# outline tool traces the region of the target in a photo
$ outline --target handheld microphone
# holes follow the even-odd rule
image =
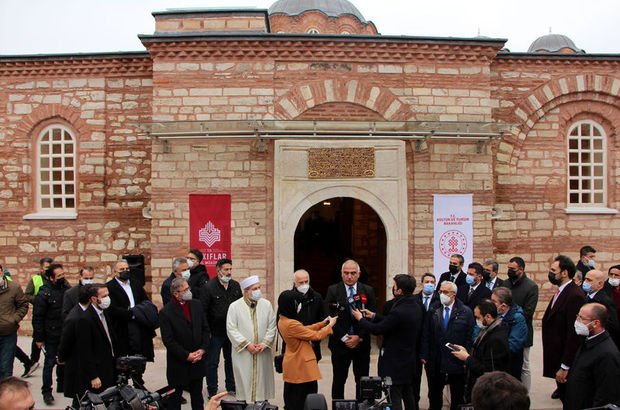
[[[367,302],[367,298],[365,294],[361,294],[360,297],[362,308],[363,309],[365,309],[365,306]]]

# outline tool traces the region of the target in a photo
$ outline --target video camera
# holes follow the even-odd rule
[[[135,376],[143,373],[146,366],[146,357],[138,355],[134,356],[126,356],[118,358],[116,364],[116,368],[118,372],[117,384],[106,389],[100,393],[95,393],[88,390],[80,400],[80,410],[94,409],[99,410],[107,409],[118,410],[130,410],[157,409],[162,408],[162,399],[171,394],[175,390],[168,387],[159,390],[155,392],[149,392],[137,381]],[[129,380],[133,382],[133,386],[128,385]]]
[[[278,406],[273,405],[266,401],[261,401],[249,404],[245,401],[230,401],[222,400],[220,403],[222,410],[278,410]]]
[[[390,390],[392,385],[392,381],[390,377],[386,377],[383,379],[379,377],[362,377],[360,380],[360,398],[363,402],[359,403],[355,400],[332,400],[332,410],[365,410],[384,409],[391,406]]]

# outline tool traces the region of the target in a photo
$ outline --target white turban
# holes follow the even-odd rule
[[[258,283],[259,283],[259,277],[255,275],[254,275],[245,279],[240,282],[241,289],[245,290],[246,289]]]

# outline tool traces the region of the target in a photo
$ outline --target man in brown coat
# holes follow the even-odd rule
[[[8,376],[12,376],[14,359],[17,342],[17,331],[19,327],[19,323],[28,312],[28,302],[20,286],[9,278],[4,276],[4,270],[0,268],[0,380]]]

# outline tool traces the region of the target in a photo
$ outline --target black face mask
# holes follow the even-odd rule
[[[450,274],[454,274],[453,275],[459,272],[459,267],[455,265],[450,264],[449,266],[449,270]]]
[[[130,279],[130,270],[124,270],[119,272],[119,278],[121,281],[125,281]]]
[[[483,271],[483,279],[485,282],[489,282],[491,279],[491,272],[487,270]]]
[[[513,281],[518,278],[518,271],[514,269],[508,269],[507,271],[507,275],[509,279],[513,280]]]
[[[549,270],[548,277],[549,281],[554,285],[559,286],[562,284],[561,279],[557,279],[555,276],[554,272],[550,271]]]

